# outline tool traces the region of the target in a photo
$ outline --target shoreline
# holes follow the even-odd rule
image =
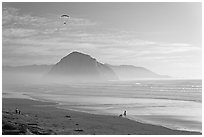
[[[129,120],[143,124],[147,124],[151,125],[158,126],[173,130],[179,131],[194,132],[202,133],[202,131],[195,130],[181,129],[177,129],[172,127],[171,129],[170,127],[158,124],[154,124],[146,122],[142,120],[136,120],[133,118],[126,116],[127,117],[122,117],[127,119]],[[60,107],[60,103],[55,102],[56,104],[57,105],[52,105],[55,107],[59,109],[67,110],[70,111],[74,111],[84,113],[96,115],[100,115],[113,116],[118,116],[114,114],[102,113],[104,114],[93,113],[85,111],[83,111],[76,109],[72,109],[68,108]],[[45,101],[42,100],[38,100],[43,102]],[[48,100],[47,102],[49,102]]]
[[[139,135],[141,134],[146,135],[154,135],[158,134],[163,135],[188,135],[192,134],[195,135],[199,135],[203,134],[199,132],[186,131],[170,129],[165,127],[143,123],[138,122],[130,119],[116,116],[108,115],[99,115],[82,112],[60,108],[55,106],[57,103],[39,101],[37,100],[26,99],[12,98],[2,98],[2,111],[5,111],[12,113],[17,106],[22,112],[21,118],[17,115],[18,119],[22,121],[27,122],[27,118],[23,118],[27,115],[31,118],[29,120],[33,122],[38,124],[38,126],[44,128],[46,127],[55,134],[73,134],[90,135],[94,134],[101,135],[126,135],[130,134]],[[8,119],[2,117],[4,121]],[[18,123],[18,120],[13,120]],[[2,116],[4,113],[2,112]]]
[[[117,114],[107,113],[100,114],[98,113],[93,113],[86,111],[84,111],[77,109],[65,107],[61,107],[62,104],[62,106],[68,104],[66,103],[62,103],[55,101],[54,101],[50,99],[46,99],[48,100],[41,98],[35,97],[31,95],[27,94],[21,94],[26,97],[24,98],[27,99],[43,102],[48,102],[48,103],[50,102],[55,103],[57,104],[53,105],[53,107],[57,107],[55,108],[71,111],[75,111],[89,114],[100,115],[116,116],[118,116]],[[127,117],[124,118],[131,120],[132,121],[139,122],[139,123],[152,125],[159,126],[173,130],[181,131],[194,132],[202,133],[202,129],[201,131],[199,130],[195,130],[183,129],[179,129],[174,127],[166,126],[159,124],[146,122],[142,120],[138,120],[138,119],[136,120],[133,118],[127,116]],[[165,98],[155,98],[158,99],[167,99]],[[184,101],[186,101],[185,99]],[[189,101],[188,99],[187,101]]]

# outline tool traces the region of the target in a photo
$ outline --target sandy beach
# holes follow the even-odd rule
[[[123,117],[102,115],[97,115],[80,112],[60,109],[55,107],[55,103],[37,101],[26,99],[3,98],[2,103],[2,128],[3,134],[46,134],[69,135],[79,135],[77,134],[86,135],[158,135],[156,134],[163,135],[197,135],[202,133],[197,132],[193,132],[173,130],[164,127],[141,123],[133,121]],[[21,110],[21,114],[15,114],[15,109],[17,108]]]

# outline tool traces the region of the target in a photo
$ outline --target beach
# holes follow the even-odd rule
[[[48,102],[44,102],[27,99],[3,98],[2,103],[2,115],[3,124],[2,126],[3,134],[46,134],[69,135],[129,135],[188,135],[196,135],[202,133],[197,132],[193,132],[174,130],[159,126],[149,124],[145,124],[130,120],[124,117],[115,116],[107,115],[98,115],[81,112],[61,109],[55,107],[56,103]],[[15,109],[17,108],[21,110],[21,114],[15,114]]]
[[[80,2],[74,3],[70,1],[63,2],[2,2],[2,135],[9,135],[202,135],[203,130],[202,101],[202,40],[200,31],[202,27],[202,2],[196,2],[187,3],[183,2],[178,3],[158,2],[102,2]]]

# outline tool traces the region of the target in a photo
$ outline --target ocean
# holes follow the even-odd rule
[[[97,114],[110,115],[114,115],[118,116],[127,110],[127,118],[144,123],[159,125],[169,128],[174,129],[192,131],[197,131],[202,132],[202,80],[136,80],[134,81],[115,81],[103,83],[82,83],[78,84],[74,83],[60,84],[38,84],[11,86],[5,88],[3,85],[3,97],[18,97],[22,98],[27,97],[43,101],[49,101],[56,102],[59,104],[55,107],[66,109],[90,113]]]

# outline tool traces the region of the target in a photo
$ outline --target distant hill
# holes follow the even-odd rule
[[[122,65],[116,66],[108,64],[105,64],[108,66],[113,69],[113,70],[119,78],[119,79],[124,80],[142,79],[155,78],[170,78],[169,76],[165,75],[160,75],[153,72],[143,67],[138,67],[131,65]]]
[[[109,67],[99,62],[94,58],[93,58],[89,55],[78,52],[73,52],[61,59],[58,63],[54,65],[50,71],[49,70],[48,76],[54,78],[63,78],[67,80],[68,80],[92,81],[111,80],[116,80],[118,79],[113,70]]]
[[[3,73],[4,78],[13,75],[11,74],[15,74],[15,77],[19,77],[22,73],[24,76],[29,75],[31,76],[29,77],[41,76],[39,77],[45,76],[50,79],[58,80],[62,79],[77,80],[94,81],[109,80],[126,80],[141,79],[145,79],[170,78],[169,76],[165,75],[160,75],[153,72],[143,67],[138,67],[131,65],[119,65],[119,66],[107,64],[103,64],[99,62],[94,58],[93,58],[89,55],[78,52],[73,52],[68,55],[64,57],[57,63],[53,65],[39,65],[17,66],[13,67],[9,66],[4,66],[2,67]]]
[[[35,73],[44,74],[48,72],[52,67],[54,65],[27,65],[23,66],[3,66],[2,69],[4,72],[19,73]]]
[[[30,65],[26,66],[3,66],[2,69],[2,84],[4,85],[3,88],[7,87],[8,88],[12,87],[11,84],[23,84],[38,83],[42,83],[43,78],[42,80],[43,75],[44,75],[49,72],[50,68],[51,70],[52,65]]]

